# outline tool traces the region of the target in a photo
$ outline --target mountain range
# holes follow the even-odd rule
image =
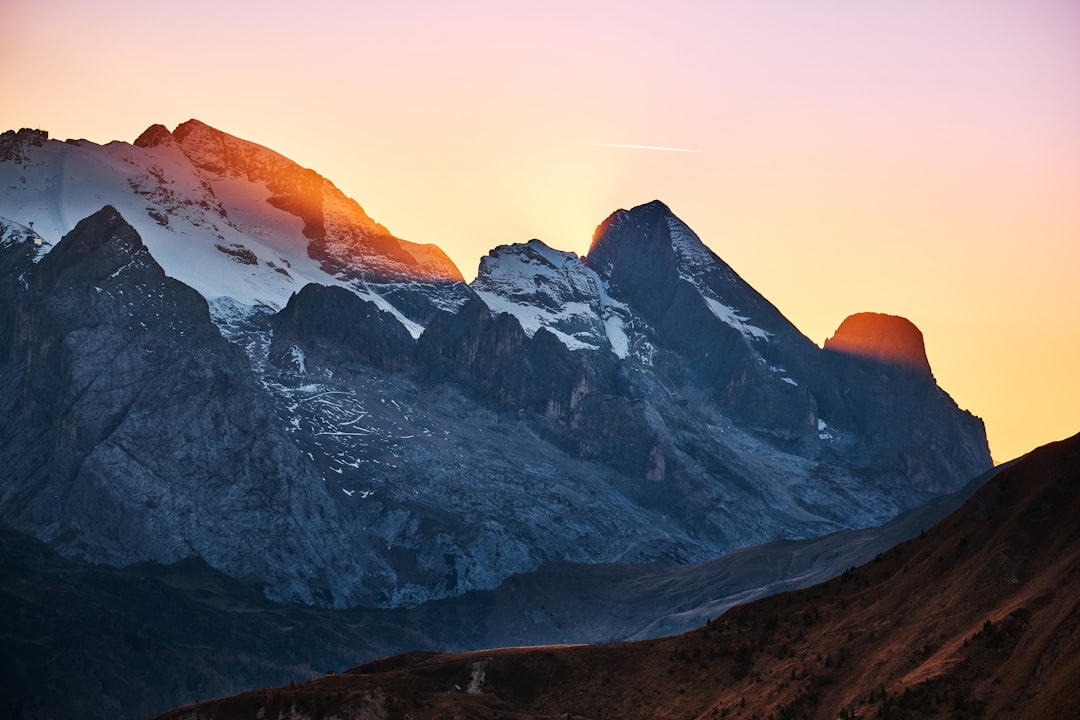
[[[47,132],[27,129],[0,134],[0,511],[14,558],[4,561],[50,598],[58,577],[84,577],[79,587],[110,617],[131,605],[99,591],[114,582],[173,599],[214,628],[224,608],[256,608],[273,622],[245,626],[248,640],[294,619],[356,641],[322,610],[365,613],[414,634],[380,634],[360,655],[399,651],[405,637],[425,647],[475,648],[494,638],[536,643],[551,637],[608,640],[682,629],[740,599],[805,584],[843,569],[837,545],[765,551],[782,569],[719,587],[710,563],[734,551],[876,527],[962,489],[992,466],[983,425],[936,384],[919,330],[901,317],[856,313],[819,349],[659,201],[615,212],[599,224],[587,256],[556,250],[537,240],[493,248],[470,284],[439,248],[396,238],[326,179],[272,151],[192,120],[172,130],[155,124],[132,143],[49,140]],[[559,600],[545,609],[520,588],[594,587],[596,599],[633,598],[622,617],[605,617],[600,605]],[[282,659],[307,640],[274,648],[255,640],[229,651],[279,672],[297,663]],[[477,596],[534,620],[505,623],[493,615],[449,632]],[[175,638],[160,639],[203,679],[207,654],[180,652]],[[912,531],[906,523],[865,536],[869,548]],[[31,617],[34,603],[16,592],[11,601]]]
[[[42,131],[7,132],[0,143],[0,207],[3,219],[2,453],[10,472],[2,494],[3,522],[40,538],[67,556],[116,565],[197,557],[231,576],[262,585],[270,598],[329,606],[408,605],[488,587],[549,560],[588,562],[700,562],[739,547],[877,524],[938,494],[956,489],[991,465],[982,424],[936,387],[918,335],[913,365],[812,344],[659,201],[613,214],[599,226],[587,257],[556,251],[536,240],[492,249],[469,286],[440,249],[396,239],[325,179],[261,147],[190,120],[174,130],[153,126],[132,143],[51,142]]]

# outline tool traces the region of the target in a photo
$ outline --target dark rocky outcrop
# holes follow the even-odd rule
[[[145,130],[133,143],[136,147],[145,148],[149,148],[156,147],[162,144],[176,141],[172,134],[164,125],[158,124],[154,124]]]
[[[528,412],[558,421],[566,420],[589,381],[587,367],[549,332],[541,331],[531,338],[527,337],[516,318],[506,313],[493,315],[481,300],[469,301],[458,314],[442,313],[433,320],[418,344],[418,359],[424,364],[429,381],[450,380],[465,383],[473,388],[476,395],[504,410]]]
[[[456,383],[465,387],[471,396],[496,409],[522,419],[537,419],[535,430],[571,457],[606,463],[636,478],[646,477],[650,466],[650,453],[656,444],[656,433],[640,407],[621,394],[619,364],[611,357],[571,352],[553,333],[541,329],[528,338],[517,319],[508,313],[492,314],[483,302],[474,299],[458,313],[438,315],[419,340],[417,354],[424,383]]]
[[[346,366],[357,363],[388,371],[402,371],[412,366],[415,341],[398,319],[372,302],[363,300],[354,293],[343,288],[309,284],[291,298],[288,303],[272,320],[273,339],[270,349],[270,358],[277,366],[312,369],[319,365]]]
[[[921,331],[905,318],[864,312],[847,318],[825,345],[822,355],[826,371],[836,390],[821,399],[822,412],[851,427],[859,428],[859,434],[848,450],[857,468],[868,476],[902,476],[909,486],[930,494],[948,490],[948,479],[990,461],[982,420],[958,408],[953,400],[936,384],[927,361]]]
[[[17,131],[11,130],[0,133],[0,162],[24,163],[26,159],[24,154],[27,148],[44,146],[50,137],[47,131],[27,128],[23,128]]]

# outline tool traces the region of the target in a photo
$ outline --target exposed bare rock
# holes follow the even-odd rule
[[[25,151],[31,147],[41,147],[50,139],[47,131],[35,129],[23,128],[18,131],[10,130],[0,133],[0,162],[8,162],[21,163],[26,161]]]
[[[927,375],[931,374],[921,331],[911,322],[905,318],[877,313],[858,313],[845,319],[831,338],[825,340],[824,349],[831,351],[898,365]]]
[[[165,126],[158,124],[154,124],[145,130],[133,143],[136,147],[147,148],[157,147],[163,143],[175,141],[171,133]]]

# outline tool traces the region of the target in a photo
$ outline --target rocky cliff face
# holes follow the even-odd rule
[[[20,163],[26,161],[26,152],[31,148],[42,148],[49,139],[48,131],[23,128],[18,131],[11,130],[0,133],[0,162],[9,162]]]
[[[704,245],[660,202],[616,213],[598,231],[593,250],[587,258],[561,252],[536,241],[497,248],[482,260],[473,289],[477,296],[456,313],[439,313],[417,341],[413,376],[420,398],[433,391],[461,393],[465,408],[487,408],[495,426],[474,416],[476,434],[515,428],[548,448],[547,464],[602,467],[616,474],[592,491],[649,510],[654,531],[636,531],[602,508],[611,499],[579,506],[576,521],[586,528],[617,521],[618,536],[633,538],[618,557],[667,558],[683,561],[776,536],[795,536],[882,521],[902,509],[954,488],[990,465],[980,421],[959,410],[928,375],[898,374],[892,364],[862,358],[863,373],[844,366],[843,355],[817,349]],[[498,514],[511,534],[523,524],[550,527],[553,519],[542,502],[523,515],[520,507]],[[439,504],[454,515],[472,500],[439,495]],[[617,540],[591,549],[600,558],[627,540]],[[519,458],[523,477],[536,477],[524,456]],[[558,543],[530,536],[525,546],[543,553],[533,542]],[[472,447],[473,459],[486,460],[489,450]],[[424,401],[413,402],[411,411],[424,415]],[[409,467],[414,461],[407,453],[398,456]],[[939,428],[934,438],[921,428]]]
[[[68,555],[119,565],[150,559],[168,562],[196,555],[242,579],[266,583],[274,598],[339,604],[357,595],[336,577],[356,551],[346,541],[320,476],[283,433],[243,354],[223,339],[210,319],[206,301],[191,289],[165,276],[131,227],[109,206],[82,222],[36,265],[31,243],[12,244],[1,251],[4,264],[20,271],[26,285],[4,295],[4,306],[14,311],[15,322],[4,329],[1,404],[5,421],[0,446],[7,473],[2,489],[3,520],[43,538]]]
[[[405,370],[412,366],[414,341],[408,332],[391,313],[343,288],[309,284],[291,298],[286,307],[273,316],[271,323],[272,339],[269,350],[271,361],[276,365],[304,372],[322,367],[348,366],[353,363],[389,371]]]
[[[394,239],[322,178],[259,146],[192,122],[174,131],[152,127],[132,147],[22,143],[22,161],[1,163],[3,212],[23,212],[22,198],[38,198],[52,214],[7,221],[0,257],[3,459],[12,476],[4,482],[2,519],[70,554],[109,564],[197,556],[229,575],[258,583],[273,597],[323,604],[411,605],[497,584],[552,559],[582,562],[704,561],[737,547],[881,523],[914,504],[957,487],[990,465],[980,421],[959,410],[926,372],[814,346],[660,202],[617,212],[602,224],[585,259],[533,242],[496,248],[484,259],[471,289],[419,246]],[[94,213],[61,239],[51,234],[96,193],[118,198],[133,227],[111,207]],[[64,176],[63,191],[49,184],[54,170]]]

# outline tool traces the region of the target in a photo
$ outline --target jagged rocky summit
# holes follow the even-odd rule
[[[927,373],[833,345],[819,350],[659,201],[617,212],[599,226],[587,257],[553,250],[537,240],[491,250],[470,287],[437,248],[397,240],[322,177],[260,147],[190,120],[173,131],[153,126],[132,145],[49,142],[42,133],[5,133],[0,140],[0,309],[0,456],[11,471],[0,490],[0,518],[71,556],[115,564],[196,556],[233,577],[260,584],[271,598],[332,606],[411,605],[496,584],[547,561],[691,563],[778,537],[805,537],[883,522],[902,510],[955,488],[991,465],[982,423],[956,406]],[[837,335],[860,337],[858,326]]]

